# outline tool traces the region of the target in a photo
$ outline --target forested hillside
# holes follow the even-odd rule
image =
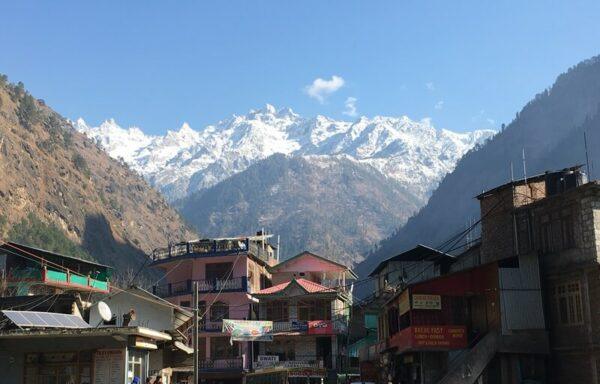
[[[583,132],[587,135],[592,178],[600,178],[600,168],[596,171],[593,166],[600,165],[600,116],[598,112],[600,103],[600,59],[596,56],[577,65],[558,77],[553,85],[539,94],[520,111],[509,125],[480,148],[470,151],[459,162],[454,171],[448,174],[433,193],[427,205],[391,236],[381,243],[357,269],[363,277],[370,272],[378,262],[418,243],[437,247],[452,235],[464,229],[470,218],[478,219],[479,209],[475,196],[484,190],[509,181],[512,161],[516,178],[523,177],[522,155],[525,150],[527,173],[530,175],[586,162]]]
[[[10,84],[5,75],[0,78],[0,237],[82,257],[90,257],[115,267],[120,271],[139,268],[152,248],[165,245],[169,241],[194,236],[186,227],[177,213],[167,205],[162,196],[125,165],[111,158],[92,141],[74,130],[68,122],[38,99],[29,94],[22,83]]]

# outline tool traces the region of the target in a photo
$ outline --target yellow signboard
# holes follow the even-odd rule
[[[410,303],[409,299],[408,290],[406,290],[400,295],[399,300],[398,308],[399,310],[399,316],[403,316],[402,315],[410,310]]]
[[[412,309],[441,310],[441,295],[417,294],[412,294]]]

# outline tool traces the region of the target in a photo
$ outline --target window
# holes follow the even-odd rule
[[[206,280],[222,280],[226,278],[231,275],[231,271],[233,268],[233,263],[214,263],[206,264]]]
[[[144,358],[144,352],[139,350],[129,349],[128,352],[129,355],[128,360],[128,378],[139,377],[141,381],[145,379]]]
[[[388,321],[390,337],[391,336],[395,334],[399,331],[399,311],[397,307],[392,307],[388,312]]]
[[[575,247],[574,231],[573,220],[571,215],[562,217],[561,222],[562,244],[562,249],[569,249]]]
[[[221,301],[213,303],[210,310],[210,320],[213,321],[220,321],[223,319],[228,319],[229,317],[229,308],[227,304],[228,303],[220,302]]]
[[[298,319],[303,321],[318,320],[331,320],[331,301],[325,300],[302,300],[297,303],[298,309]]]
[[[555,290],[554,292],[556,299],[557,312],[558,323],[565,325],[575,325],[583,323],[583,319],[580,284],[578,281],[555,286]]]
[[[552,236],[552,227],[551,222],[547,214],[542,218],[540,225],[540,233],[541,251],[544,253],[548,253],[553,251]]]
[[[288,303],[285,301],[273,301],[266,304],[267,315],[267,320],[278,321],[288,321],[289,319]]]
[[[211,359],[227,359],[234,358],[238,356],[238,343],[234,342],[233,346],[230,343],[229,337],[211,337],[210,340]]]
[[[520,254],[528,253],[531,249],[530,232],[529,217],[527,212],[523,212],[516,215],[515,219],[517,228],[518,250]]]

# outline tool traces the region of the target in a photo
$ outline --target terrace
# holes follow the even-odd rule
[[[14,243],[6,243],[0,247],[0,255],[5,255],[4,268],[6,272],[8,285],[19,295],[34,294],[37,288],[42,286],[79,291],[107,293],[110,289],[109,278],[113,269],[107,266],[86,260],[80,259]]]
[[[190,257],[188,258],[219,256],[246,252],[266,262],[274,259],[273,246],[266,241],[273,235],[257,235],[257,236],[233,238],[209,239],[205,239],[176,243],[163,248],[158,248],[153,251],[151,256],[154,265],[164,263],[175,258]]]

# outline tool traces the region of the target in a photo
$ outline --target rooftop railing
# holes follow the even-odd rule
[[[257,257],[266,261],[269,257],[269,253],[261,241],[251,241],[248,238],[244,239],[209,239],[173,244],[167,247],[155,249],[152,253],[152,259],[154,262],[187,255],[220,255],[241,252],[248,252]]]

